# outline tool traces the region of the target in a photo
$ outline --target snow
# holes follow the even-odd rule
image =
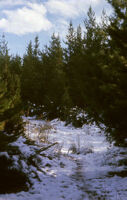
[[[0,152],[0,156],[4,156],[9,159],[10,156],[9,156],[7,152]]]
[[[100,199],[113,200],[127,200],[127,177],[118,175],[127,170],[127,166],[120,164],[126,157],[127,148],[115,147],[114,144],[107,141],[103,131],[98,128],[95,124],[85,125],[81,128],[75,128],[71,125],[65,126],[65,123],[56,119],[50,122],[41,120],[37,120],[34,118],[24,118],[26,122],[26,137],[27,137],[35,141],[35,145],[28,145],[25,138],[22,136],[14,143],[12,143],[13,146],[18,145],[25,159],[31,155],[35,157],[36,166],[27,165],[24,159],[20,162],[24,171],[29,174],[30,179],[33,184],[28,192],[20,192],[16,194],[10,194],[0,195],[0,200],[70,200],[96,200]],[[40,151],[40,149],[56,142],[56,144],[44,151]],[[13,156],[15,165],[18,165],[18,157]]]

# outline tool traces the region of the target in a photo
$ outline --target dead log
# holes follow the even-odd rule
[[[45,151],[53,146],[54,146],[59,143],[57,142],[54,143],[48,146],[41,148],[38,153],[40,153],[44,151]]]

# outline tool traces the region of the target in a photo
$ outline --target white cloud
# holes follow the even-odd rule
[[[50,29],[52,25],[50,21],[46,18],[46,9],[43,4],[32,3],[28,2],[24,7],[16,9],[17,10],[3,10],[3,12],[6,16],[6,18],[2,18],[0,21],[0,27],[3,31],[16,34],[19,35],[21,35],[29,33],[39,32],[43,30],[46,31]],[[21,0],[17,0],[19,1]]]
[[[53,14],[57,14],[64,17],[69,18],[75,18],[79,16],[85,12],[86,12],[89,6],[92,5],[94,6],[100,2],[100,0],[48,0],[45,4],[48,11],[49,12]]]
[[[26,0],[0,0],[0,9],[1,7],[10,6],[23,5],[25,4]]]
[[[87,12],[90,5],[92,6],[92,7],[96,12],[97,19],[99,22],[101,13],[100,10],[107,5],[105,0],[0,0],[0,8],[1,14],[0,16],[2,16],[0,20],[0,29],[5,32],[13,33],[19,35],[38,32],[43,31],[47,31],[49,30],[48,34],[52,33],[53,32],[58,32],[61,34],[60,35],[64,36],[67,30],[69,20],[75,21],[81,23]],[[109,10],[109,7],[108,9],[105,10]]]

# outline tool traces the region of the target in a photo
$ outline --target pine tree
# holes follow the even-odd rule
[[[104,36],[103,36],[101,27],[96,23],[96,19],[95,14],[91,7],[90,7],[87,14],[87,17],[84,22],[86,31],[85,31],[83,43],[84,48],[83,51],[82,70],[82,92],[83,100],[84,104],[83,105],[90,116],[96,121],[100,120],[99,118],[102,107],[100,102],[102,101],[103,97],[100,91],[99,87],[102,83],[101,82],[102,71],[101,66],[103,61],[102,56],[102,41]]]
[[[56,117],[60,109],[63,95],[64,93],[65,85],[64,81],[63,62],[63,49],[62,49],[60,40],[59,36],[55,36],[55,34],[53,34],[51,38],[50,45],[46,47],[45,46],[45,50],[42,54],[43,69],[44,75],[45,92],[44,93],[44,105],[45,105],[48,112],[50,112],[50,117]]]
[[[5,193],[16,192],[27,188],[26,181],[27,183],[27,175],[23,173],[21,169],[17,168],[17,170],[13,164],[13,155],[21,155],[20,149],[16,146],[12,148],[11,143],[15,142],[22,132],[22,124],[20,120],[21,120],[19,114],[21,108],[20,103],[20,73],[21,61],[19,57],[17,56],[15,57],[9,56],[7,45],[4,35],[0,43],[0,175],[1,179],[0,188],[0,193]]]
[[[66,74],[68,82],[69,94],[72,101],[72,107],[74,106],[78,106],[82,107],[83,106],[82,91],[82,83],[83,85],[82,78],[82,73],[83,55],[83,45],[82,30],[80,25],[78,26],[76,31],[75,32],[72,24],[71,22],[68,29],[68,33],[66,37],[67,39],[66,43],[65,56],[65,69],[67,69],[69,70],[66,70]]]
[[[110,124],[114,131],[113,132],[114,137],[118,140],[118,143],[123,142],[125,137],[127,137],[126,133],[127,129],[126,121],[127,103],[126,98],[127,100],[127,41],[126,37],[127,33],[127,2],[124,0],[119,1],[109,0],[108,2],[111,4],[114,10],[114,14],[113,15],[110,19],[110,24],[107,30],[110,36],[109,44],[110,46],[110,60],[109,65],[112,77],[112,88],[111,86],[112,91],[111,91],[113,95],[112,102],[110,102],[110,111],[108,111],[108,115],[110,115],[109,120],[111,121],[107,122]]]
[[[23,66],[21,82],[21,89],[22,99],[24,103],[24,105],[29,107],[28,103],[32,104],[36,104],[38,107],[41,103],[43,95],[42,80],[42,75],[43,77],[42,70],[42,65],[40,59],[39,41],[38,37],[35,37],[35,40],[34,45],[33,47],[31,40],[28,45],[26,54],[24,56],[23,62]]]
[[[15,106],[19,106],[18,105],[20,101],[20,86],[19,69],[20,71],[19,62],[16,66],[16,61],[17,62],[15,58],[11,58],[8,53],[7,43],[6,43],[4,35],[3,37],[0,44],[0,82],[1,82],[0,87],[0,119],[1,121],[7,118],[10,118],[12,114],[13,116]]]
[[[73,60],[75,49],[75,40],[76,34],[72,23],[71,21],[68,28],[68,32],[66,36],[66,40],[65,42],[66,48],[64,48],[64,69],[66,76],[66,82],[68,94],[68,99],[69,97],[74,105],[74,101],[73,96],[74,98],[73,92],[74,94],[73,90],[74,86],[73,88],[73,79],[74,81],[73,74],[73,64],[74,64]],[[72,105],[71,105],[72,107],[74,106]]]
[[[26,106],[29,100],[30,102],[31,100],[33,92],[32,87],[33,80],[32,82],[33,74],[34,67],[33,64],[33,51],[32,42],[30,41],[28,45],[26,54],[24,55],[23,62],[22,74],[21,79],[21,94],[22,100],[25,104]]]

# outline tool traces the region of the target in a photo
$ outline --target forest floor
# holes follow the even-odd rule
[[[28,138],[35,141],[35,145],[29,145],[24,142],[26,138],[20,137],[15,143],[15,145],[19,145],[23,154],[29,155],[31,154],[36,157],[36,165],[32,166],[32,162],[29,167],[23,162],[23,167],[29,174],[32,184],[28,192],[23,191],[16,194],[8,194],[0,195],[0,200],[127,200],[127,148],[113,146],[115,145],[107,140],[103,131],[98,128],[95,124],[85,125],[81,128],[75,128],[71,125],[65,126],[65,123],[56,119],[49,122],[47,121],[37,120],[33,118],[23,118],[26,123],[26,129],[25,133]]]

